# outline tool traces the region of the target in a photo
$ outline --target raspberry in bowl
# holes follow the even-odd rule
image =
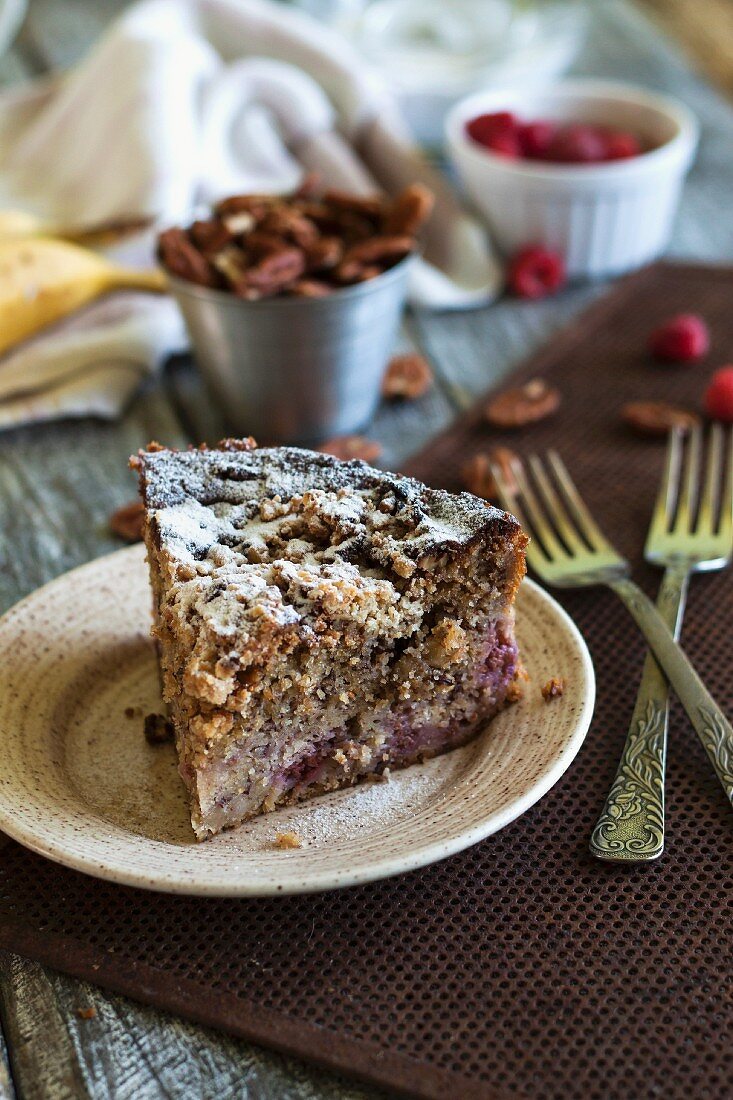
[[[639,156],[649,150],[643,139],[628,130],[589,122],[559,122],[549,119],[525,120],[509,111],[483,113],[465,124],[466,133],[474,142],[493,153],[515,159],[540,161],[546,163],[571,164],[597,164]]]
[[[699,131],[693,115],[681,103],[629,85],[591,80],[564,81],[548,88],[492,90],[473,95],[456,104],[445,122],[448,153],[473,203],[486,220],[500,249],[510,256],[529,246],[542,246],[562,256],[570,278],[611,276],[632,270],[657,257],[667,245],[685,174],[693,161]]]

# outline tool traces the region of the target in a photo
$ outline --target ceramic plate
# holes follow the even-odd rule
[[[78,568],[33,593],[0,619],[0,644],[4,667],[0,695],[0,733],[3,761],[0,777],[0,829],[37,853],[89,874],[140,887],[187,894],[238,896],[314,891],[367,882],[429,864],[476,843],[514,820],[552,787],[578,752],[588,727],[594,703],[594,675],[588,651],[573,622],[547,594],[530,581],[523,582],[517,602],[517,635],[530,680],[520,703],[503,711],[471,745],[392,775],[388,782],[369,783],[267,815],[201,844],[194,840],[172,745],[151,747],[144,740],[142,715],[161,709],[156,659],[150,638],[150,596],[143,548],[135,546]],[[566,678],[566,694],[548,704],[541,699],[540,685],[556,674]],[[280,832],[295,832],[303,843],[300,849],[280,850],[274,842]]]

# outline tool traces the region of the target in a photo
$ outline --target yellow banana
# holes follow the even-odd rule
[[[113,219],[95,225],[77,226],[49,222],[29,212],[17,209],[0,210],[0,242],[23,239],[30,237],[59,238],[92,247],[103,246],[114,243],[120,239],[148,228],[152,223],[152,218],[140,216]]]
[[[69,243],[49,238],[28,237],[23,239],[0,241],[0,353],[66,316],[107,292],[125,288],[164,292],[167,288],[165,276],[159,271],[136,271],[116,266],[93,252]]]

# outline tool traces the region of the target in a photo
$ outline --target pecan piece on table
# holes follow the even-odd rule
[[[416,399],[424,395],[431,387],[433,383],[433,373],[430,366],[423,356],[416,353],[407,353],[394,356],[389,362],[382,383],[382,396],[390,398]]]
[[[686,431],[700,423],[700,418],[692,411],[663,402],[640,401],[628,403],[622,407],[621,414],[623,421],[640,434],[648,436],[666,436],[671,429],[675,428]]]
[[[433,210],[435,199],[433,193],[422,184],[416,183],[407,188],[396,197],[382,227],[385,234],[414,236],[428,219]]]
[[[218,281],[216,273],[205,256],[196,248],[184,230],[177,228],[171,228],[161,233],[158,239],[158,255],[161,262],[168,271],[175,276],[199,285],[212,287],[217,285]]]
[[[382,448],[380,444],[363,436],[357,435],[336,437],[323,443],[316,448],[319,452],[330,454],[337,458],[342,460],[361,459],[366,462],[376,461],[382,453]]]
[[[542,420],[552,415],[559,409],[561,402],[560,392],[541,379],[534,379],[519,387],[509,389],[490,399],[484,410],[485,419],[493,426],[506,429],[520,428]]]
[[[497,447],[487,452],[480,452],[471,457],[464,465],[461,472],[461,479],[464,488],[475,495],[488,500],[495,500],[499,498],[498,488],[491,467],[491,462],[500,469],[502,475],[510,487],[515,487],[515,482],[512,464],[517,456],[510,449],[503,447]]]
[[[135,500],[114,510],[109,520],[110,530],[117,536],[127,542],[134,543],[142,540],[143,534],[145,509],[141,500]]]

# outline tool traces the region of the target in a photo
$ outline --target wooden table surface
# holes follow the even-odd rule
[[[4,953],[0,953],[0,1100],[86,1097],[146,1100],[168,1097],[243,1097],[261,1100],[355,1100],[379,1095],[372,1090],[140,1006]],[[174,445],[223,435],[217,414],[204,397],[190,362],[177,362],[138,396],[122,420],[113,424],[87,420],[12,431],[0,435],[0,611],[61,572],[117,546],[105,527],[109,513],[135,493],[126,457],[152,437]],[[710,260],[733,260],[733,109],[709,88],[658,29],[660,19],[684,35],[700,65],[733,92],[733,7],[728,0],[644,0],[655,21],[654,27],[622,0],[594,1],[588,39],[576,72],[634,80],[679,96],[695,110],[704,125],[700,153],[687,187],[671,253]],[[475,396],[512,367],[603,288],[586,286],[538,305],[507,301],[490,308],[455,314],[413,314],[407,319],[403,339],[420,347],[433,362],[439,381],[432,394],[415,404],[380,410],[370,433],[384,444],[384,465],[396,468]],[[0,61],[0,80],[8,84],[76,61],[124,5],[120,0],[31,0],[28,19],[14,49]],[[78,1013],[88,1007],[96,1011],[89,1020]]]

